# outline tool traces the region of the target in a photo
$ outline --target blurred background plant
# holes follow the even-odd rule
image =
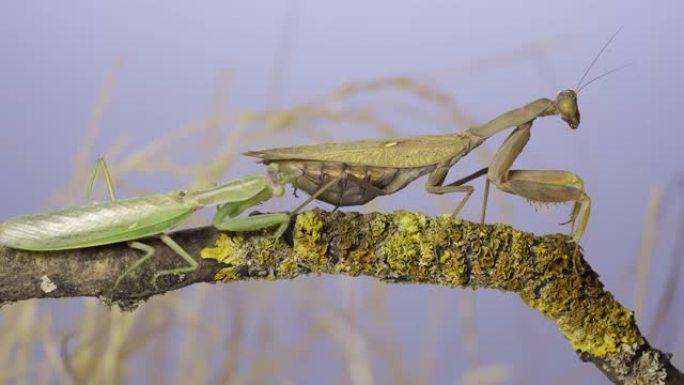
[[[371,6],[361,2],[260,1],[255,4],[213,4],[214,9],[178,3],[93,6],[81,1],[70,5],[4,4],[1,42],[7,51],[0,75],[0,131],[0,176],[5,182],[0,218],[82,202],[95,157],[106,156],[120,197],[213,183],[264,169],[239,153],[246,150],[327,141],[454,132],[540,97],[554,97],[556,89],[572,87],[601,44],[622,23],[627,27],[600,61],[597,72],[628,62],[636,64],[579,95],[584,121],[577,132],[569,132],[558,122],[539,120],[518,168],[562,168],[582,174],[595,208],[584,244],[588,258],[620,301],[635,308],[643,330],[659,348],[675,352],[675,365],[683,366],[681,261],[683,214],[680,152],[682,135],[677,127],[678,98],[667,98],[666,86],[681,90],[683,50],[676,42],[683,13],[675,0],[656,8],[612,1],[597,9],[589,0],[552,10],[562,18],[552,20],[548,4],[532,1],[521,7],[499,2],[494,16],[489,5],[407,2]],[[385,285],[366,278],[310,277],[287,282],[244,282],[227,285],[200,285],[153,299],[131,314],[108,309],[93,299],[34,301],[5,306],[0,313],[0,382],[22,384],[74,383],[217,384],[372,384],[447,383],[470,384],[606,382],[593,366],[581,364],[551,323],[509,294],[487,291],[476,292],[424,286]],[[537,211],[518,198],[495,192],[488,219],[539,233],[567,231],[557,225],[570,210],[569,205]],[[451,210],[458,197],[426,195],[420,181],[398,194],[353,210],[420,210],[434,215]],[[460,163],[453,175],[463,175],[485,165],[503,136]],[[289,193],[259,210],[292,209],[299,200]],[[478,218],[480,199],[478,193],[465,209],[465,218]],[[206,225],[208,215],[197,215],[187,226]],[[524,13],[527,25],[505,16]],[[588,9],[601,25],[581,18]]]

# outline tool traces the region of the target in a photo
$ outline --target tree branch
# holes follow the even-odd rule
[[[106,303],[132,309],[149,297],[199,282],[230,281],[253,279],[289,279],[308,274],[334,274],[371,276],[384,282],[425,283],[451,287],[490,288],[515,292],[531,307],[540,311],[555,323],[582,360],[593,362],[614,384],[684,384],[684,375],[670,364],[670,356],[652,348],[638,330],[633,313],[620,305],[609,292],[605,291],[597,275],[581,256],[576,263],[572,257],[575,245],[564,235],[535,236],[500,224],[483,226],[445,216],[434,218],[408,212],[361,214],[312,210],[299,215],[283,238],[276,242],[271,232],[220,233],[209,227],[173,233],[173,238],[191,254],[202,256],[199,269],[184,276],[164,276],[154,285],[151,278],[156,271],[179,266],[182,260],[156,239],[144,240],[156,249],[156,255],[127,277],[113,290],[116,279],[140,256],[140,252],[122,244],[55,252],[31,252],[0,247],[0,304],[35,298],[87,296],[97,296]]]

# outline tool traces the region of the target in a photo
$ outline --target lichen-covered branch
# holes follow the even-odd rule
[[[270,232],[244,233],[218,233],[210,227],[173,233],[174,239],[193,255],[201,255],[202,261],[198,270],[183,277],[165,276],[154,286],[151,279],[154,272],[176,266],[183,262],[156,240],[148,241],[157,251],[157,255],[126,279],[113,291],[113,285],[119,275],[139,257],[139,252],[121,244],[62,252],[38,253],[0,248],[0,304],[31,298],[75,296],[97,296],[108,302],[131,308],[150,296],[199,282],[257,279],[289,279],[306,274],[340,274],[352,276],[370,276],[386,282],[425,283],[452,287],[491,288],[515,292],[531,307],[541,312],[556,324],[581,359],[591,361],[616,384],[684,384],[684,376],[670,364],[669,356],[651,348],[639,331],[633,313],[622,306],[603,287],[598,276],[581,256],[576,262],[573,256],[575,245],[564,235],[533,236],[504,225],[479,225],[446,215],[435,218],[408,212],[361,214],[314,210],[300,214],[283,239],[276,241]]]

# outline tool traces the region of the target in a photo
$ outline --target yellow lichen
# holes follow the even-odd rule
[[[277,267],[276,273],[278,278],[289,279],[287,278],[292,278],[296,276],[298,271],[297,267],[297,263],[295,258],[289,257],[279,263]]]
[[[428,223],[428,219],[422,214],[403,211],[398,211],[394,213],[394,222],[396,226],[396,231],[385,241],[384,246],[388,267],[393,270],[396,275],[403,277],[409,277],[413,280],[420,282],[425,279],[425,265],[420,262],[423,259],[435,259],[426,235],[422,231]]]
[[[621,352],[624,345],[643,344],[644,340],[639,334],[635,322],[633,312],[626,309],[614,300],[610,294],[606,293],[602,297],[592,300],[590,305],[587,300],[579,302],[585,307],[576,309],[571,313],[557,319],[557,323],[561,331],[569,341],[575,350],[587,352],[597,357],[605,357],[609,354]]]
[[[517,292],[528,305],[542,312],[557,323],[560,330],[576,351],[586,352],[596,357],[604,358],[609,354],[621,352],[624,345],[640,344],[644,342],[637,329],[633,313],[623,307],[608,293],[604,291],[595,275],[580,276],[575,273],[571,256],[575,248],[562,236],[548,236],[544,242],[529,248],[534,252],[534,271],[537,281],[530,280]]]
[[[385,216],[381,214],[373,214],[368,222],[360,215],[351,214],[350,220],[340,221],[336,221],[336,235],[338,252],[333,271],[339,273],[351,276],[368,275],[373,275],[375,267],[376,256],[373,248],[375,244],[375,237],[380,235],[386,226],[377,218]],[[361,229],[368,231],[368,236],[358,236]]]
[[[362,246],[350,253],[347,259],[341,261],[336,266],[337,271],[343,271],[348,275],[352,276],[365,275],[371,275],[373,272],[376,257],[373,251],[366,245],[360,245]]]
[[[443,280],[443,284],[452,287],[456,287],[464,285],[467,281],[465,256],[460,253],[456,253],[450,250],[447,250],[442,253],[439,260],[440,268],[444,277]]]
[[[200,254],[202,259],[213,259],[224,264],[237,265],[241,265],[245,263],[246,251],[244,245],[245,242],[241,235],[237,235],[229,236],[222,233],[217,239],[215,247],[208,247],[203,249]]]
[[[256,239],[251,246],[251,254],[255,264],[269,268],[278,265],[279,254],[275,252],[277,242],[282,242],[282,239],[276,239],[271,236],[263,236]]]
[[[325,223],[321,217],[319,210],[312,210],[298,215],[297,217],[294,235],[294,252],[296,260],[300,260],[308,266],[312,272],[319,274],[323,273],[327,268],[328,260],[326,256],[327,248],[327,244],[324,231]]]
[[[241,279],[237,269],[233,267],[226,267],[228,268],[223,268],[216,273],[214,277],[215,281],[220,281],[224,283]]]
[[[374,237],[378,237],[384,232],[387,227],[387,220],[385,215],[374,215],[370,221],[370,225],[371,235]]]
[[[250,275],[271,279],[292,278],[307,270],[316,273],[341,273],[352,276],[367,275],[390,281],[427,282],[453,287],[467,284],[473,288],[486,287],[516,292],[530,306],[554,321],[575,350],[603,358],[628,346],[637,346],[644,342],[637,329],[633,313],[623,307],[605,290],[593,273],[581,275],[576,272],[573,258],[574,246],[564,235],[551,235],[542,238],[518,231],[506,225],[482,226],[447,215],[431,218],[419,213],[400,211],[390,214],[332,214],[314,210],[299,214],[293,233],[294,253],[290,254],[272,237],[265,236],[246,239],[239,235],[220,235],[214,247],[202,249],[202,258],[211,258],[229,266],[216,273],[216,280],[240,280],[240,266],[249,264]],[[330,246],[335,252],[329,254]]]

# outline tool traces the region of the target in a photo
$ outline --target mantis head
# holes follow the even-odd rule
[[[557,110],[560,115],[562,120],[566,122],[572,129],[576,129],[580,123],[580,114],[577,102],[577,95],[574,90],[568,89],[559,92],[556,99],[556,104]]]
[[[583,89],[595,81],[624,68],[625,66],[618,67],[593,78],[585,83],[584,81],[594,65],[622,28],[621,26],[603,46],[596,55],[583,74],[574,90],[570,89],[561,91],[557,94],[556,103],[557,112],[561,115],[561,117],[572,129],[576,129],[580,123],[580,113],[577,104],[577,94]]]
[[[277,163],[273,163],[268,166],[267,172],[267,176],[270,187],[273,195],[279,197],[284,195],[285,189],[285,184],[292,184],[296,179],[296,177],[283,172],[280,170]]]

